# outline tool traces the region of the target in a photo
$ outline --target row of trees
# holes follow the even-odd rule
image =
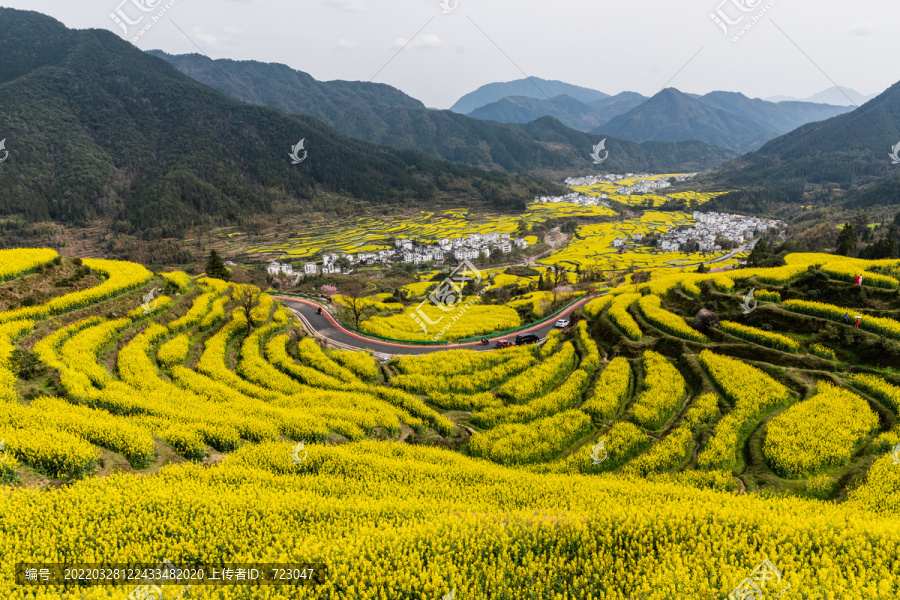
[[[887,226],[886,234],[879,236],[879,231],[882,227],[871,228],[866,213],[861,213],[843,227],[837,241],[836,254],[847,256],[857,256],[861,258],[870,259],[900,258],[900,213],[898,213],[891,224]],[[861,242],[869,242],[864,247]]]

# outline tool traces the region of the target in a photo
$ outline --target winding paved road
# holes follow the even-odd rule
[[[521,331],[503,336],[487,336],[492,343],[486,346],[477,341],[464,344],[455,344],[430,346],[410,345],[382,341],[366,337],[346,329],[337,322],[332,315],[325,311],[321,315],[316,313],[320,305],[312,301],[304,299],[274,295],[273,297],[280,300],[300,318],[309,332],[323,338],[335,346],[343,349],[371,351],[385,357],[396,355],[416,355],[451,349],[468,349],[482,351],[493,349],[495,340],[506,339],[513,341],[518,334],[534,333],[543,339],[554,327],[555,322],[564,316],[568,316],[594,297],[588,296],[582,299],[561,314]]]

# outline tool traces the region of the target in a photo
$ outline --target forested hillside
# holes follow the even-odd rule
[[[113,220],[117,229],[151,238],[182,235],[189,227],[209,222],[224,223],[246,214],[271,213],[277,205],[295,211],[364,203],[397,205],[430,202],[441,198],[515,210],[536,194],[559,191],[558,187],[523,176],[488,172],[444,162],[419,153],[388,148],[346,137],[314,118],[240,103],[177,72],[164,61],[146,54],[111,33],[99,30],[70,30],[54,19],[32,12],[0,8],[0,139],[5,139],[9,157],[0,170],[0,215],[17,216],[29,221],[55,220],[67,224],[83,224],[98,218]],[[293,165],[289,152],[303,138],[307,159]]]

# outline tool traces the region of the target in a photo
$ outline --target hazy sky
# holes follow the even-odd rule
[[[126,36],[109,14],[116,12],[134,21],[143,20],[129,29],[128,40],[168,4],[165,14],[134,43],[141,49],[161,49],[171,53],[198,52],[197,47],[213,58],[248,59],[284,63],[320,79],[371,80],[392,85],[435,108],[448,108],[461,96],[488,82],[521,79],[525,74],[577,84],[612,94],[631,89],[649,96],[668,84],[687,92],[738,91],[753,97],[780,95],[806,97],[838,83],[866,94],[880,92],[900,79],[895,27],[900,21],[900,2],[893,0],[724,0],[569,0],[446,0],[448,13],[437,0],[123,0],[0,0],[0,6],[41,11],[74,28],[104,28]],[[727,35],[709,15],[719,10],[720,17],[735,22]],[[730,39],[762,12],[762,16],[736,42]]]

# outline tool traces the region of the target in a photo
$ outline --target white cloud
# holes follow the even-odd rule
[[[337,48],[347,50],[355,48],[358,44],[356,42],[342,38],[340,38],[337,43]]]
[[[224,45],[224,38],[222,38],[213,34],[205,32],[201,27],[197,26],[192,28],[192,34],[195,40],[207,48],[214,49],[221,49]]]
[[[235,36],[242,36],[245,32],[236,28],[227,26],[223,28],[223,32],[228,35],[218,35],[207,32],[199,26],[196,26],[191,29],[191,37],[199,46],[205,50],[216,52],[221,52],[235,49]]]
[[[405,46],[408,49],[422,49],[439,47],[443,44],[438,36],[429,34],[425,34],[417,37],[410,44],[409,40],[402,38],[395,39],[391,45],[392,49],[399,49]]]
[[[325,4],[347,12],[359,12],[363,10],[363,4],[357,0],[325,0]]]
[[[875,31],[875,24],[872,22],[866,22],[856,25],[852,30],[851,28],[851,33],[858,36],[863,36],[863,37],[872,35]]]

